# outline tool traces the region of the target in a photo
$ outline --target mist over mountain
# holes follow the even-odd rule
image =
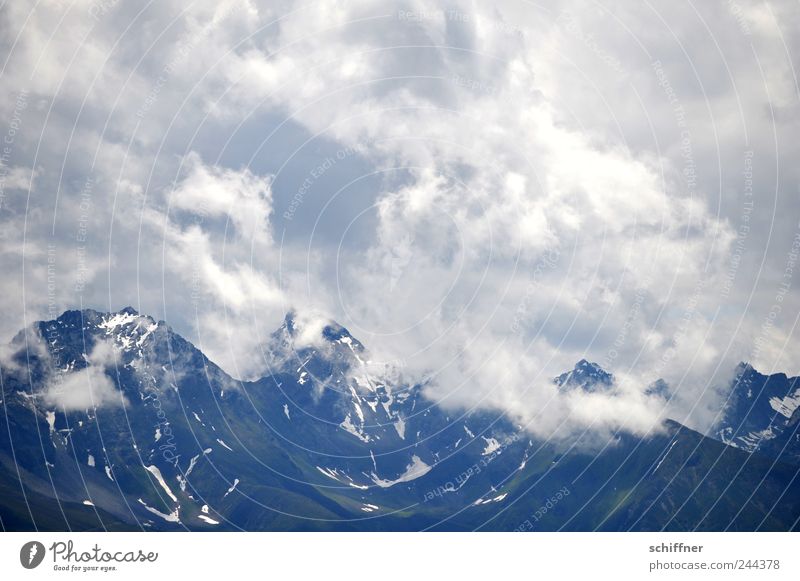
[[[706,436],[668,419],[644,435],[619,430],[611,437],[587,429],[568,440],[543,437],[490,408],[445,408],[426,396],[425,385],[404,383],[401,371],[386,362],[373,362],[368,348],[335,321],[311,327],[292,311],[262,346],[270,373],[254,381],[236,381],[165,323],[127,308],[117,312],[67,311],[55,320],[39,322],[20,332],[2,352],[1,372],[3,413],[0,434],[0,521],[5,530],[791,530],[798,527],[800,502],[797,419],[798,379],[783,375],[763,376],[748,365],[739,366],[718,426]],[[592,394],[617,390],[613,375],[585,359],[551,381],[563,398],[576,390]]]
[[[569,438],[588,429],[606,439],[621,431],[642,437],[668,417],[705,434],[716,423],[737,364],[745,360],[764,373],[800,374],[800,349],[793,314],[800,311],[796,265],[800,245],[796,185],[800,180],[796,78],[785,59],[800,52],[799,13],[790,2],[670,4],[656,13],[642,3],[592,11],[573,0],[546,3],[449,1],[441,10],[420,0],[298,3],[260,0],[162,0],[141,8],[125,1],[6,5],[0,23],[14,41],[3,45],[3,127],[0,179],[0,342],[6,342],[32,321],[56,319],[63,310],[91,306],[109,312],[127,304],[168,322],[231,377],[252,382],[271,374],[270,336],[292,310],[304,329],[323,327],[333,318],[369,349],[372,361],[390,368],[452,415],[460,409],[492,409],[540,438]],[[552,383],[583,358],[614,375],[614,388],[589,390]],[[101,371],[109,351],[101,345],[80,377],[98,382],[97,398],[116,397]],[[81,391],[67,406],[84,405]],[[630,31],[648,31],[646,42]]]

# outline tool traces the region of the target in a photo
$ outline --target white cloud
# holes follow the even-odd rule
[[[0,167],[0,193],[5,193],[6,191],[19,190],[24,191],[31,190],[34,186],[34,182],[38,171],[25,167],[15,166],[10,168]]]
[[[437,378],[429,393],[447,403],[503,409],[546,430],[623,426],[642,432],[663,410],[642,395],[643,386],[662,375],[679,391],[671,415],[702,427],[714,408],[712,382],[740,359],[747,359],[776,294],[796,226],[796,92],[787,58],[799,41],[789,9],[782,6],[746,7],[749,37],[727,5],[664,8],[668,29],[646,8],[632,6],[606,13],[563,1],[545,11],[523,3],[480,4],[455,2],[445,11],[414,1],[405,3],[228,4],[163,2],[133,21],[124,2],[96,22],[86,16],[91,2],[67,12],[11,8],[2,15],[8,27],[27,25],[3,75],[9,90],[30,89],[29,103],[14,145],[14,163],[37,168],[37,196],[28,206],[9,195],[3,216],[3,270],[26,273],[24,304],[17,279],[3,280],[2,328],[10,335],[26,320],[53,316],[51,305],[114,308],[134,302],[143,312],[161,313],[235,376],[254,376],[265,368],[257,349],[292,306],[309,315],[309,342],[328,316],[346,325],[382,360],[404,360],[409,376]],[[584,356],[605,364],[632,387],[614,398],[553,397],[549,379]],[[720,293],[742,217],[741,165],[746,148],[753,148],[757,199],[735,288],[728,299]],[[755,364],[767,370],[798,371],[792,317],[798,300],[790,295]],[[330,148],[359,151],[318,179],[288,224],[279,209]],[[685,114],[692,150],[688,160],[674,109],[651,64],[659,59]],[[346,174],[343,185],[378,175],[362,192],[333,186],[335,170]],[[55,243],[55,297],[48,296],[48,243]],[[80,205],[86,175],[95,179],[88,213]],[[82,256],[75,235],[85,220],[89,236]],[[721,51],[705,49],[708,24]],[[79,267],[87,284],[78,292],[75,283]],[[697,183],[689,188],[686,171],[697,170]],[[631,33],[652,30],[644,41]],[[7,114],[13,98],[0,102]]]
[[[323,132],[352,148],[368,142],[368,154],[379,167],[414,165],[409,184],[378,194],[376,237],[363,252],[356,248],[337,254],[335,310],[355,326],[354,332],[388,359],[403,359],[419,374],[436,378],[429,392],[442,401],[497,407],[530,422],[552,398],[549,377],[567,368],[585,351],[601,354],[610,347],[607,330],[621,327],[635,292],[646,292],[651,306],[645,315],[628,322],[633,328],[616,364],[637,378],[637,389],[611,397],[589,396],[587,405],[575,405],[576,396],[552,399],[557,412],[536,429],[555,429],[559,424],[587,425],[587,411],[603,427],[624,426],[641,432],[659,417],[661,405],[642,396],[663,353],[675,342],[671,365],[658,369],[667,380],[680,380],[674,370],[693,365],[696,378],[712,369],[714,348],[702,333],[719,276],[733,236],[731,228],[669,178],[681,170],[654,155],[635,155],[618,142],[561,124],[558,95],[532,91],[536,62],[516,36],[509,37],[501,27],[479,26],[494,18],[486,13],[463,31],[480,39],[483,53],[465,64],[446,49],[431,51],[439,63],[441,97],[431,97],[423,85],[410,82],[396,92],[369,83],[401,74],[406,61],[386,59],[371,35],[290,35],[290,24],[279,57],[251,51],[228,69],[233,102],[255,104],[267,96],[270,107],[281,106],[313,134]],[[535,297],[526,296],[528,273],[555,248],[562,258],[536,281]],[[296,92],[278,84],[276,67],[310,78]],[[439,18],[423,18],[419,25],[432,37],[440,37],[449,23]],[[526,302],[523,335],[511,334],[512,319],[521,302]],[[699,280],[704,291],[693,299],[688,332],[681,329],[686,304]],[[336,67],[319,67],[324,60],[361,63],[344,73]],[[403,275],[398,277],[397,249],[405,244]],[[329,281],[318,280],[315,288],[333,288]],[[494,48],[504,55],[500,60],[490,56]],[[388,285],[402,290],[387,294]],[[653,332],[663,340],[648,340]]]
[[[143,245],[148,255],[154,255],[162,248],[164,252],[159,260],[161,268],[175,283],[170,299],[184,308],[189,307],[186,319],[200,347],[211,359],[238,378],[252,378],[265,368],[260,348],[271,329],[252,329],[266,317],[273,321],[287,309],[286,299],[275,278],[268,274],[271,260],[276,256],[269,221],[272,210],[270,180],[256,175],[246,168],[235,170],[204,164],[197,153],[187,155],[185,175],[165,194],[171,209],[166,217],[161,208],[146,208],[142,215],[142,224],[146,237]],[[217,218],[228,220],[232,226],[214,224]]]
[[[270,184],[269,179],[257,176],[246,168],[240,171],[236,171],[216,166],[208,166],[204,164],[197,153],[191,151],[185,162],[187,175],[169,195],[170,208],[187,211],[200,218],[228,217],[239,236],[250,242],[271,242],[271,237],[269,220],[272,210]]]
[[[87,366],[79,370],[55,375],[44,393],[44,398],[47,405],[68,411],[77,411],[97,408],[107,406],[119,406],[126,403],[126,398],[116,387],[106,372],[107,368],[115,364],[115,352],[112,344],[100,342],[95,345],[90,355],[86,356]]]

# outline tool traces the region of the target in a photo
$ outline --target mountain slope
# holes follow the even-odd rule
[[[70,310],[54,321],[38,323],[16,336],[0,368],[3,393],[0,427],[0,518],[5,529],[252,530],[516,530],[537,514],[534,528],[551,530],[792,529],[800,512],[793,468],[713,441],[672,422],[648,438],[620,435],[606,443],[576,441],[569,444],[537,441],[501,415],[490,412],[446,411],[424,396],[424,386],[405,383],[395,369],[370,361],[368,350],[344,328],[330,321],[310,337],[291,312],[264,347],[270,374],[254,382],[235,381],[167,325],[128,308],[116,313]],[[562,389],[613,390],[614,378],[595,364],[582,361],[555,381]]]
[[[741,362],[731,383],[726,406],[719,421],[712,431],[715,437],[726,443],[749,452],[757,451],[784,461],[800,463],[800,432],[798,426],[800,419],[800,377],[789,378],[784,374],[763,375],[747,364]]]

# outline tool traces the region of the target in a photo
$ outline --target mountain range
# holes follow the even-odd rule
[[[424,386],[408,383],[390,363],[375,372],[367,348],[340,325],[330,321],[313,341],[301,340],[295,313],[290,313],[261,349],[270,372],[256,381],[236,381],[167,324],[127,308],[118,312],[70,311],[21,331],[1,353],[2,411],[0,418],[0,524],[4,530],[334,530],[338,531],[603,530],[797,530],[800,517],[800,433],[800,378],[761,374],[745,363],[737,368],[717,423],[707,436],[671,420],[645,437],[620,432],[602,445],[589,444],[589,432],[568,443],[539,440],[498,412],[484,410],[449,411],[426,397]],[[584,360],[553,380],[560,390],[613,390],[614,377],[598,365]],[[669,398],[669,386],[658,381],[647,389]]]

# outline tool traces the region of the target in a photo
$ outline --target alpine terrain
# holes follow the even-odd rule
[[[744,363],[736,371],[725,409],[708,436],[671,421],[644,438],[621,433],[598,444],[587,434],[568,444],[538,440],[498,413],[446,410],[425,397],[424,385],[407,384],[391,364],[375,373],[368,350],[344,328],[331,321],[311,347],[298,341],[297,320],[291,312],[262,348],[271,372],[256,381],[236,381],[165,323],[126,308],[118,312],[72,311],[22,330],[2,352],[0,435],[0,523],[4,530],[339,530],[343,531],[414,530],[740,530],[796,530],[800,516],[800,437],[800,380],[780,374],[765,376]],[[614,390],[614,377],[594,363],[583,361],[553,380],[561,390]],[[667,399],[670,387],[659,381],[651,388]]]

